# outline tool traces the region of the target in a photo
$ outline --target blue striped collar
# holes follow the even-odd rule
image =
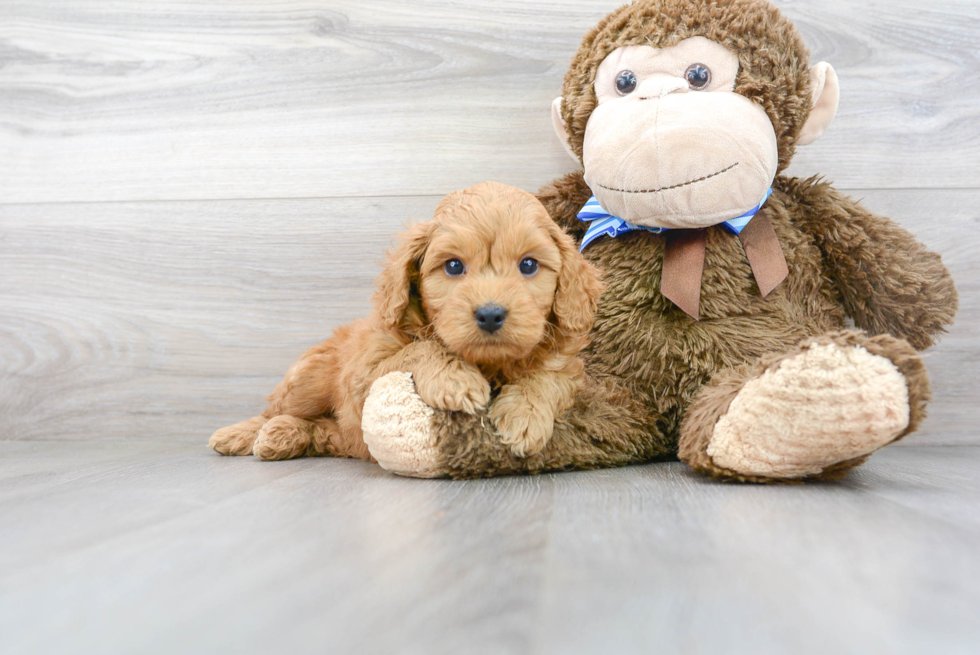
[[[589,222],[589,226],[582,240],[580,251],[585,249],[592,242],[602,236],[607,236],[614,238],[631,231],[643,230],[658,234],[666,231],[671,228],[649,227],[633,224],[610,214],[603,209],[595,196],[592,196],[577,216],[580,221]],[[740,216],[723,222],[724,226],[734,234],[738,235],[765,204],[773,193],[771,187],[767,192],[765,198],[754,208]]]

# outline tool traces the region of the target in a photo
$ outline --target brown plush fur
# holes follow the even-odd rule
[[[217,431],[210,440],[211,447],[225,455],[255,455],[269,461],[313,454],[371,459],[361,433],[361,411],[371,385],[377,377],[393,371],[411,371],[420,396],[432,407],[471,414],[488,405],[492,389],[499,392],[490,415],[502,436],[498,439],[520,455],[539,453],[551,437],[555,416],[568,409],[582,381],[583,364],[577,355],[585,345],[600,289],[597,271],[583,259],[568,236],[549,218],[542,205],[530,194],[504,185],[487,183],[447,196],[440,204],[432,221],[413,226],[379,278],[373,316],[338,329],[331,338],[305,353],[276,388],[263,415]],[[502,327],[491,335],[479,329],[473,311],[491,302],[508,310]],[[454,258],[466,263],[465,275],[448,276],[443,265]],[[530,256],[541,266],[533,275],[521,274],[518,264]]]
[[[637,231],[612,239],[598,239],[584,253],[603,272],[607,288],[599,303],[590,346],[585,353],[587,373],[593,378],[557,426],[550,442],[540,455],[522,460],[500,445],[478,416],[436,412],[435,428],[447,462],[445,475],[457,478],[609,466],[679,455],[697,469],[722,478],[772,482],[776,479],[739,477],[713,466],[705,451],[707,429],[745,381],[815,338],[858,345],[892,360],[906,377],[911,403],[911,432],[922,418],[929,387],[924,369],[914,349],[926,349],[953,319],[958,295],[939,256],[926,250],[913,236],[886,218],[876,216],[823,182],[778,176],[767,212],[787,260],[790,276],[765,299],[761,297],[741,244],[719,225],[708,229],[699,323],[692,320],[659,293],[664,237]],[[798,135],[810,111],[809,53],[795,28],[769,4],[761,0],[641,0],[613,12],[586,36],[565,77],[563,110],[572,149],[580,155],[585,126],[597,102],[592,85],[597,66],[614,49],[623,45],[669,46],[691,36],[706,36],[738,53],[740,68],[735,90],[763,106],[777,131],[780,171],[790,163]],[[538,195],[554,219],[578,238],[587,227],[575,217],[591,194],[579,172],[545,186]],[[840,475],[865,457],[827,467],[821,477]],[[841,333],[847,316],[872,337]]]

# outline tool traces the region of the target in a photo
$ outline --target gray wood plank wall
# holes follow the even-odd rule
[[[602,0],[321,2],[263,0],[183,2],[7,0],[0,4],[0,440],[161,438],[203,442],[213,429],[251,414],[292,359],[335,327],[364,313],[382,251],[406,220],[427,217],[442,194],[487,178],[532,189],[575,167],[552,135],[548,111],[569,59],[585,31],[619,2]],[[837,120],[826,137],[799,152],[792,174],[822,174],[882,214],[890,215],[942,254],[958,282],[962,307],[957,325],[928,358],[936,393],[931,418],[910,444],[977,444],[974,406],[980,394],[980,273],[980,5],[973,0],[789,1],[778,2],[802,30],[816,60],[829,60],[840,74],[843,98]]]

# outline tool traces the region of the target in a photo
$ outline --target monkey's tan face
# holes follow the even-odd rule
[[[776,174],[778,163],[777,137],[767,114],[759,105],[733,91],[739,66],[737,57],[726,48],[703,37],[694,37],[668,48],[629,46],[616,49],[601,63],[595,79],[595,91],[599,104],[588,119],[582,152],[586,182],[605,210],[630,222],[650,227],[693,228],[710,226],[742,215],[762,201]]]

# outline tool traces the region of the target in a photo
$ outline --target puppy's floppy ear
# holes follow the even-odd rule
[[[421,327],[425,322],[421,306],[418,286],[420,281],[419,266],[436,226],[433,221],[413,225],[403,236],[402,242],[389,254],[385,268],[379,276],[374,297],[375,308],[385,328],[392,331],[403,330],[410,327]]]
[[[549,218],[548,230],[559,249],[562,261],[553,307],[553,311],[559,327],[569,333],[585,335],[591,330],[597,303],[604,286],[600,280],[600,272],[584,258],[576,247],[573,239]]]

